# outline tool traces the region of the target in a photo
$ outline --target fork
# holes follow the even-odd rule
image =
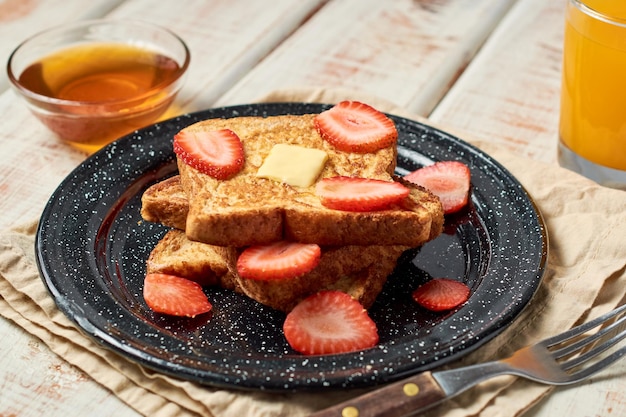
[[[461,393],[483,381],[499,375],[515,375],[545,384],[556,385],[566,385],[581,381],[602,370],[626,354],[626,345],[608,354],[608,350],[626,337],[626,304],[606,314],[563,333],[518,350],[510,358],[449,370],[432,372],[428,371],[388,385],[373,391],[312,414],[311,417],[397,417],[404,416],[422,411]],[[588,333],[597,327],[601,327],[594,333]],[[599,356],[606,351],[607,355]]]

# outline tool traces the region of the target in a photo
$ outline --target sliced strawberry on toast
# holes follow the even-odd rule
[[[309,272],[316,267],[319,263],[321,255],[321,248],[316,244],[308,244],[285,241],[280,241],[264,245],[257,245],[246,248],[239,256],[237,260],[237,272],[242,278],[260,280],[276,280],[287,279],[297,277]]]
[[[404,176],[404,179],[424,187],[440,198],[444,209],[444,214],[450,214],[458,211],[467,205],[469,199],[470,179],[470,170],[464,163],[456,161],[442,161],[416,170]]]
[[[173,149],[177,156],[186,164],[218,180],[226,180],[240,171],[243,167],[245,162],[242,141],[232,130],[226,129],[221,130],[193,131],[182,131],[174,137]]]
[[[153,273],[146,275],[144,282],[143,296],[146,303],[154,312],[177,316],[193,317],[211,311],[212,307],[201,287],[198,283],[172,275],[166,274]]]
[[[303,354],[310,355],[339,354],[371,348],[377,344],[379,339],[377,328],[362,305],[349,295],[339,291],[321,291],[301,301],[287,316],[283,326],[284,334],[290,346],[295,350]]]
[[[376,211],[385,209],[405,199],[410,194],[410,189],[403,185],[397,182],[378,180],[365,178],[343,177],[331,177],[320,180],[316,185],[316,193],[325,207],[337,210],[360,212]]]
[[[412,294],[412,298],[421,306],[432,311],[443,311],[450,310],[464,303],[468,300],[470,294],[470,290],[468,286],[462,282],[446,278],[435,278],[418,287]]]
[[[394,122],[381,112],[366,104],[355,101],[342,101],[331,108],[317,115],[314,120],[314,124],[321,136],[339,150],[346,152],[365,153],[374,152],[380,149],[393,145],[397,139],[397,132]]]

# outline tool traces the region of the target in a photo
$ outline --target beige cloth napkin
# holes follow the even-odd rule
[[[451,366],[457,366],[502,357],[521,347],[611,309],[623,301],[626,290],[626,247],[622,238],[626,235],[626,192],[601,187],[592,182],[559,167],[517,157],[499,150],[488,143],[474,141],[466,135],[456,132],[457,136],[480,147],[509,169],[527,189],[544,215],[550,237],[548,266],[544,280],[536,296],[518,319],[495,339]],[[0,313],[43,341],[54,352],[92,377],[141,414],[152,417],[191,416],[239,417],[244,416],[304,416],[313,411],[343,400],[357,392],[275,394],[211,388],[165,376],[146,369],[98,345],[82,334],[57,308],[40,280],[35,263],[33,245],[36,222],[0,233]],[[487,382],[429,412],[428,416],[518,416],[548,393],[551,388],[509,376]],[[407,117],[411,115],[387,102],[353,92],[309,88],[277,92],[261,101],[304,101],[334,103],[344,99],[357,99],[367,102],[384,111]]]

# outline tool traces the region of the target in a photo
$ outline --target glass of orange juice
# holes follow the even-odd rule
[[[626,0],[569,0],[567,8],[564,44],[558,157],[560,164],[605,185],[626,190]]]

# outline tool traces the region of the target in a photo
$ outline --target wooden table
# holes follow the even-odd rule
[[[42,1],[0,0],[0,57],[5,63],[13,47],[34,32],[60,23],[95,17],[136,17],[164,25],[183,37],[192,51],[192,63],[187,81],[172,112],[186,112],[224,105],[252,102],[275,90],[303,87],[323,87],[355,90],[374,95],[441,125],[496,144],[527,157],[555,164],[560,83],[563,19],[566,0],[393,0],[290,0],[256,1],[183,0],[158,2],[147,0]],[[29,416],[100,415],[133,416],[138,415],[99,385],[52,353],[46,346],[6,319],[0,319],[0,416]],[[37,218],[49,196],[61,180],[87,156],[64,145],[37,122],[10,89],[5,74],[0,74],[0,191],[1,229]],[[617,415],[626,408],[626,381],[615,378],[559,390],[526,414],[534,417]],[[626,360],[620,364],[626,376]]]

